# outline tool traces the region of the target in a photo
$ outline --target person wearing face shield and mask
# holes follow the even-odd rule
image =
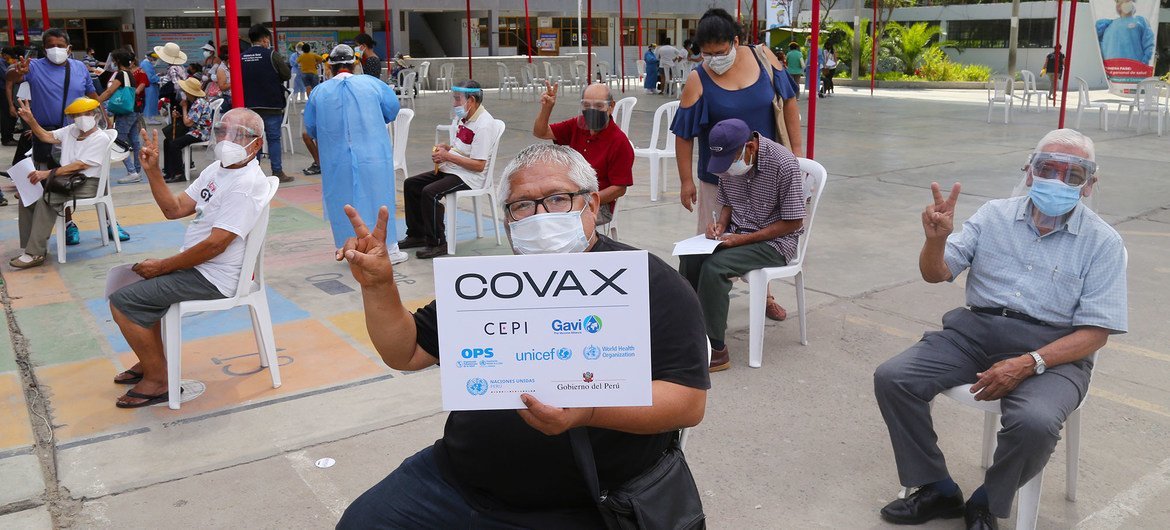
[[[487,181],[486,168],[494,146],[497,130],[494,117],[482,106],[483,92],[479,84],[472,80],[463,80],[452,88],[452,112],[459,122],[452,145],[440,144],[433,149],[431,159],[436,166],[435,170],[418,174],[406,179],[403,186],[405,217],[407,228],[406,238],[399,242],[400,249],[427,247],[415,253],[419,259],[428,259],[448,254],[445,236],[444,206],[438,201],[444,196],[457,191],[482,188]]]
[[[305,133],[317,141],[325,215],[332,229],[335,247],[340,248],[353,231],[344,210],[345,205],[352,205],[360,214],[372,219],[383,204],[396,210],[393,171],[393,148],[386,126],[395,120],[400,108],[398,98],[387,84],[369,76],[356,76],[351,73],[356,60],[353,48],[341,43],[331,51],[329,63],[334,76],[314,90],[304,109]],[[392,260],[396,263],[407,260],[407,255],[396,248],[398,238],[396,223],[391,221],[389,226]]]
[[[645,407],[558,408],[542,403],[529,394],[522,395],[524,410],[452,411],[440,439],[404,461],[384,479],[356,499],[346,510],[336,528],[605,528],[585,485],[570,449],[568,429],[583,427],[590,438],[601,485],[616,487],[651,467],[680,427],[697,425],[703,418],[709,380],[699,304],[692,289],[669,265],[650,253],[648,275],[653,406]],[[569,147],[541,143],[524,148],[502,172],[499,193],[511,245],[518,254],[563,254],[566,261],[575,253],[633,250],[594,231],[600,198],[593,169],[579,153]],[[365,318],[372,342],[386,364],[398,370],[417,370],[436,365],[439,357],[436,303],[432,302],[412,314],[403,306],[386,248],[387,209],[382,208],[372,232],[355,210],[346,208],[356,233],[337,254],[337,260],[346,260],[368,303]]]
[[[711,254],[680,256],[679,271],[697,291],[704,313],[707,335],[711,345],[710,371],[721,371],[730,367],[730,358],[725,339],[731,280],[755,269],[782,266],[796,256],[798,237],[803,231],[803,221],[806,214],[802,176],[795,155],[781,145],[751,130],[743,120],[729,119],[715,124],[709,136],[710,155],[707,170],[720,176],[717,198],[719,208],[708,212],[710,223],[706,231],[707,238],[721,240],[720,246]]]
[[[952,233],[960,183],[944,198],[938,183],[931,183],[933,201],[921,214],[926,240],[919,257],[920,274],[928,283],[951,282],[966,269],[966,305],[944,314],[942,331],[928,332],[917,344],[879,366],[874,375],[874,389],[880,411],[887,425],[902,486],[919,489],[904,499],[893,500],[880,511],[883,520],[897,524],[920,524],[932,519],[963,516],[968,529],[995,529],[999,518],[1008,518],[1017,490],[1041,472],[1053,452],[1063,423],[1088,392],[1093,353],[1105,346],[1109,335],[1127,332],[1126,256],[1123,239],[1081,200],[1089,198],[1098,184],[1093,141],[1073,129],[1058,129],[1043,136],[1027,163],[1022,187],[1026,195],[988,201],[963,223],[962,232]],[[932,426],[930,401],[942,390],[968,383],[976,401],[998,400],[1003,411],[997,451],[981,482],[966,501],[949,473]]]
[[[115,323],[140,362],[113,377],[114,384],[134,385],[114,403],[119,408],[137,408],[165,402],[169,399],[166,361],[159,329],[161,320],[172,304],[184,301],[221,299],[235,295],[245,255],[245,238],[256,225],[268,200],[269,184],[256,158],[264,138],[264,124],[261,117],[249,109],[238,108],[227,112],[214,127],[216,161],[203,170],[197,179],[184,190],[175,195],[165,181],[159,163],[159,132],[142,130],[141,160],[155,201],[166,219],[175,220],[194,215],[186,229],[182,246],[177,254],[161,259],[150,258],[134,264],[132,268],[142,279],[119,289],[109,296],[111,314]]]
[[[627,187],[633,184],[632,168],[634,160],[634,151],[629,139],[612,118],[614,103],[612,92],[608,85],[601,83],[590,84],[581,94],[581,115],[550,125],[549,119],[556,101],[558,87],[546,83],[546,90],[541,99],[541,108],[533,126],[533,134],[538,138],[552,141],[559,145],[566,145],[581,153],[597,174],[601,199],[597,224],[602,225],[610,222],[616,207],[616,200],[625,194]]]
[[[74,190],[72,195],[46,192],[43,198],[28,206],[19,201],[19,223],[20,243],[23,253],[8,262],[13,267],[21,269],[43,265],[46,256],[48,241],[56,222],[59,212],[75,198],[91,198],[97,194],[100,168],[108,153],[113,139],[96,125],[100,116],[100,103],[95,99],[82,97],[76,99],[63,109],[70,125],[47,131],[37,120],[29,102],[22,100],[19,115],[27,124],[38,141],[50,146],[61,146],[61,165],[48,169],[39,169],[30,173],[29,179],[34,185],[60,175],[81,174],[86,177],[82,184]]]

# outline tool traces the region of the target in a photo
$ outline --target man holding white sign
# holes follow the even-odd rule
[[[339,522],[338,528],[402,527],[463,528],[470,526],[500,528],[527,527],[592,528],[604,526],[582,472],[575,461],[569,431],[580,427],[591,444],[601,489],[613,491],[656,464],[682,427],[694,426],[703,419],[708,381],[702,316],[696,296],[684,280],[661,259],[647,254],[646,274],[641,291],[648,295],[651,406],[560,408],[546,404],[530,393],[521,393],[517,410],[453,411],[449,416],[441,440],[404,461],[394,472],[354,501]],[[594,233],[599,197],[595,172],[581,155],[568,147],[543,144],[525,148],[503,172],[499,192],[508,220],[507,230],[514,250],[519,254],[589,253],[636,250]],[[346,207],[358,237],[349,240],[336,258],[348,260],[355,279],[362,285],[368,333],[382,358],[392,369],[419,370],[438,363],[440,355],[439,323],[434,302],[412,315],[402,305],[384,243],[388,213],[384,207],[372,233],[352,208]],[[586,278],[577,275],[580,291],[565,279],[565,269],[579,269],[578,258],[563,258],[561,277],[552,279],[547,296],[559,289],[589,293],[635,292],[633,284],[608,270]],[[475,325],[444,327],[444,334],[527,333],[550,323],[516,319],[491,327],[477,320]],[[509,356],[563,362],[562,352],[533,343],[530,351],[506,352]],[[489,295],[493,282],[485,273],[483,282],[467,277],[459,287],[466,296]],[[496,282],[497,294],[509,294],[521,284]],[[581,320],[582,329],[612,325]],[[479,320],[505,321],[499,315],[488,313]],[[444,365],[443,370],[463,371],[459,365]],[[547,277],[537,282],[543,290]],[[572,318],[567,327],[577,329]]]

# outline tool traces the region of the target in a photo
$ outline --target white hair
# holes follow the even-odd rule
[[[589,192],[598,192],[598,183],[595,171],[583,157],[580,153],[570,147],[552,144],[533,144],[523,150],[504,168],[497,191],[497,197],[501,207],[510,198],[512,178],[522,169],[538,163],[547,163],[561,166],[566,169],[565,175],[581,190]]]
[[[237,107],[229,110],[220,117],[221,121],[226,120],[231,123],[249,128],[257,133],[262,143],[266,136],[263,118],[254,111],[245,107]]]
[[[1086,159],[1095,161],[1095,153],[1093,141],[1085,135],[1073,129],[1066,128],[1049,131],[1038,143],[1034,152],[1039,152],[1046,151],[1046,148],[1053,145],[1060,145],[1074,148],[1084,153]]]

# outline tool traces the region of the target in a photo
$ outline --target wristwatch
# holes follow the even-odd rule
[[[1042,356],[1036,352],[1028,352],[1035,361],[1034,372],[1037,375],[1043,374],[1046,369],[1046,364]]]

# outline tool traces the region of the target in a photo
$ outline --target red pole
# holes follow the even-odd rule
[[[48,8],[47,0],[41,0],[41,10],[43,22],[42,30],[46,30],[51,27]]]
[[[618,33],[619,39],[619,54],[621,58],[621,80],[622,92],[625,93],[625,83],[626,83],[624,67],[625,60],[624,51],[624,36],[623,34],[625,29],[624,20],[624,0],[618,0],[619,6],[619,29]]]
[[[8,34],[8,41],[10,46],[15,46],[15,36],[13,20],[12,9],[12,5],[11,0],[7,0],[7,5]]]
[[[526,44],[528,63],[532,64],[532,46],[530,26],[528,4],[528,0],[524,0],[525,12],[525,36],[523,40]]]
[[[220,16],[218,4],[220,0],[213,0],[214,16],[214,36],[215,48],[214,54],[219,55],[220,39],[220,29],[219,20]]]
[[[759,32],[758,15],[758,0],[753,0],[752,7],[752,45],[758,43]]]
[[[808,99],[808,119],[805,155],[808,159],[813,159],[814,155],[816,112],[819,82],[819,64],[818,57],[819,53],[820,11],[820,0],[813,0],[812,11],[812,28],[810,54],[808,64],[808,74],[812,82],[808,84],[810,88]]]
[[[1057,0],[1057,8],[1056,21],[1054,53],[1054,63],[1058,70],[1060,69],[1059,60],[1060,54],[1059,54],[1061,26],[1062,26],[1062,14],[1063,0]],[[1060,77],[1055,75],[1054,71],[1054,79],[1053,83],[1057,83]]]
[[[22,30],[24,38],[24,42],[25,46],[29,46],[31,43],[28,27],[24,0],[20,0],[20,6],[21,20]]]
[[[871,91],[871,97],[873,96],[876,79],[876,66],[877,48],[878,36],[876,30],[876,25],[878,13],[878,0],[873,0],[873,14],[871,24],[872,43],[871,58],[871,69],[870,73],[871,77],[871,81],[870,85]]]
[[[1058,128],[1064,128],[1068,87],[1070,75],[1071,61],[1071,55],[1073,47],[1073,40],[1076,16],[1077,2],[1074,0],[1070,2],[1070,20],[1068,29],[1066,46],[1068,50],[1065,54],[1065,64],[1062,72],[1063,76],[1063,83],[1061,97],[1060,114]]]
[[[467,27],[466,33],[467,39],[468,63],[468,78],[473,79],[472,68],[472,53],[471,30],[471,26],[472,22],[470,6],[470,0],[466,0],[466,5]]]
[[[278,46],[277,15],[276,13],[274,0],[270,0],[270,4],[272,24],[272,48],[275,50]],[[236,20],[230,17],[229,17],[229,20]]]
[[[364,0],[358,0],[358,15],[359,29],[359,33],[365,33],[365,19]]]
[[[386,43],[387,65],[391,61],[393,56],[392,43],[392,28],[390,24],[390,13],[388,0],[384,0],[384,28]],[[389,70],[387,70],[387,74],[389,77]]]
[[[592,57],[592,0],[587,0],[587,15],[586,32],[587,54],[587,71],[592,73],[592,65],[591,61]]]
[[[240,55],[237,6],[235,0],[225,0],[225,20],[227,24],[227,35],[228,41],[231,79],[232,103],[233,108],[239,108],[244,107],[244,93]]]

